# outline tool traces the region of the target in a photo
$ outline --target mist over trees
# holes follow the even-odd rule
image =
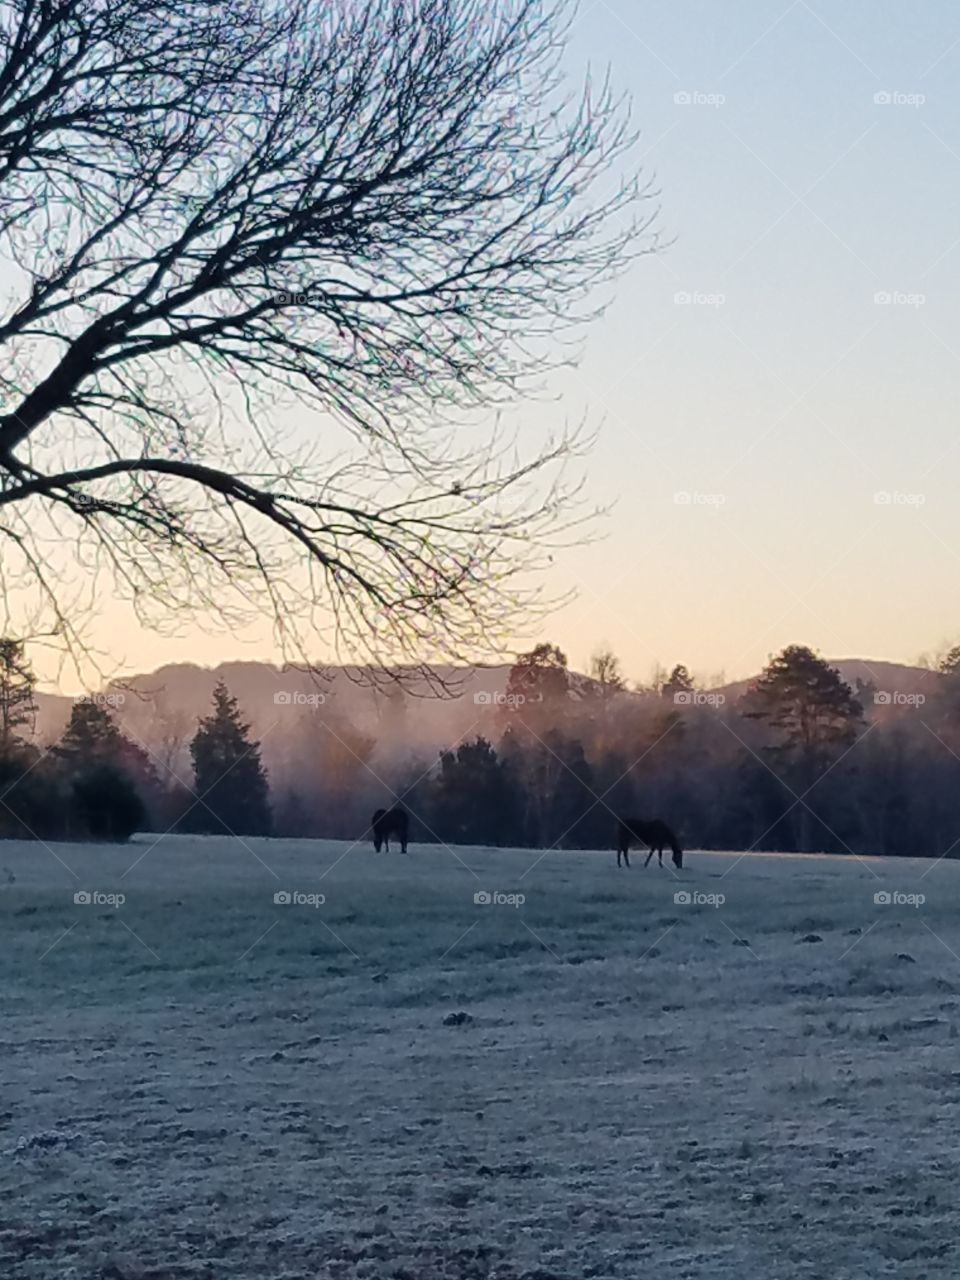
[[[499,688],[473,693],[468,731],[435,753],[382,754],[380,739],[410,743],[425,700],[379,690],[375,729],[352,722],[349,707],[321,694],[275,694],[285,713],[273,723],[267,755],[246,721],[243,707],[222,680],[191,718],[159,691],[157,729],[149,741],[119,722],[109,694],[76,699],[61,737],[41,745],[32,739],[35,682],[23,645],[7,638],[0,650],[0,837],[127,839],[134,830],[181,831],[232,836],[325,837],[363,843],[373,809],[400,803],[410,812],[412,843],[609,849],[616,815],[664,818],[688,847],[953,857],[960,833],[960,790],[956,787],[960,742],[960,648],[922,678],[926,694],[897,692],[859,678],[854,689],[820,656],[805,646],[789,645],[746,687],[703,690],[683,663],[659,672],[651,683],[631,688],[614,654],[601,649],[579,674],[558,647],[545,642],[518,656]]]

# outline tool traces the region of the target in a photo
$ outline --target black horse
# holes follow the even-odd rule
[[[407,854],[409,823],[408,814],[402,809],[396,807],[389,810],[379,809],[374,813],[371,822],[375,851],[379,853],[383,845],[389,853],[389,840],[391,835],[400,841],[402,854]]]
[[[646,844],[650,849],[643,867],[648,865],[655,851],[658,856],[658,865],[662,867],[662,855],[664,847],[668,845],[672,851],[672,859],[675,867],[681,869],[683,862],[683,852],[672,830],[662,820],[656,819],[650,821],[620,817],[617,826],[617,865],[621,867],[621,857],[628,868],[630,842]]]

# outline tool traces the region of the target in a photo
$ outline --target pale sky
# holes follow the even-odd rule
[[[861,0],[668,0],[584,0],[571,51],[570,66],[610,68],[615,85],[631,94],[644,163],[661,188],[660,230],[673,247],[632,267],[606,317],[589,333],[580,370],[555,378],[556,404],[527,406],[518,417],[534,433],[583,413],[602,430],[586,469],[590,497],[615,504],[601,542],[559,555],[547,587],[580,593],[543,630],[579,667],[602,641],[614,648],[630,678],[643,679],[657,662],[735,678],[755,672],[771,654],[791,642],[812,644],[828,655],[912,660],[960,637],[955,585],[960,572],[958,393],[960,389],[960,7],[942,0],[907,5]],[[267,623],[245,635],[187,635],[177,640],[139,633],[116,606],[107,606],[90,636],[124,669],[145,670],[166,662],[276,657]]]

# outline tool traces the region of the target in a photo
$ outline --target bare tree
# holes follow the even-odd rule
[[[6,610],[33,590],[66,636],[75,635],[77,598],[66,595],[78,567],[89,592],[120,592],[149,626],[217,615],[234,625],[269,608],[286,643],[326,621],[345,648],[364,642],[378,658],[472,650],[500,634],[523,595],[509,585],[539,560],[564,518],[565,481],[539,474],[570,452],[563,435],[524,459],[510,440],[478,438],[476,417],[530,389],[552,363],[570,358],[563,336],[595,313],[597,292],[634,254],[655,248],[649,188],[635,175],[605,183],[633,142],[626,112],[605,83],[569,96],[559,66],[573,12],[563,0],[302,0],[275,6],[252,0],[0,0],[0,253],[10,266],[0,324],[0,528]]]
[[[602,647],[591,655],[589,666],[589,674],[596,683],[601,701],[605,704],[613,697],[626,689],[626,683],[623,677],[620,661],[608,647]]]

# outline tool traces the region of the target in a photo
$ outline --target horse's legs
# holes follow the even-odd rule
[[[663,865],[662,860],[662,856],[663,850],[661,845],[657,850],[658,856],[658,865],[662,868]]]
[[[644,869],[648,866],[654,852],[654,847],[651,845],[649,852],[644,863]]]

